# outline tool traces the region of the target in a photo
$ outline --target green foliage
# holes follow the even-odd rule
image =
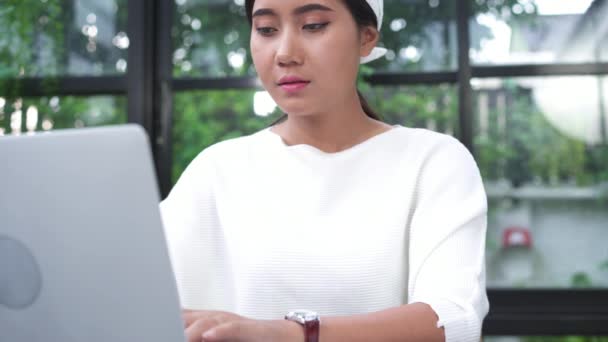
[[[12,113],[20,110],[22,113],[22,121],[20,131],[24,132],[28,131],[27,123],[25,114],[30,106],[35,107],[38,113],[38,118],[35,130],[43,130],[45,121],[51,124],[53,129],[71,128],[78,127],[106,125],[124,123],[126,120],[126,97],[120,97],[96,96],[87,98],[70,96],[62,97],[53,97],[43,96],[41,97],[27,97],[18,99],[8,98],[7,103],[0,115],[0,127],[6,132],[12,132],[10,120],[3,120],[4,117],[8,118],[10,114],[4,114],[3,111],[7,113]]]
[[[0,94],[7,96],[15,95],[21,85],[19,82],[9,81],[9,78],[15,78],[26,75],[38,75],[43,73],[49,76],[56,75],[58,68],[57,56],[63,54],[62,45],[63,47],[64,29],[61,5],[57,0],[46,3],[34,0],[4,0],[0,8],[0,61],[4,61],[0,65]],[[35,63],[43,41],[36,39],[42,31],[56,43],[47,48],[48,55],[45,55],[44,63]]]
[[[69,54],[77,54],[91,61],[104,59],[104,53],[100,46],[95,53],[87,53],[84,42],[84,36],[71,25],[74,21],[74,11],[78,4],[71,0],[4,0],[0,5],[0,68],[0,95],[6,104],[0,110],[0,127],[5,132],[11,132],[11,121],[21,114],[21,131],[26,131],[26,112],[31,105],[37,109],[39,118],[35,129],[41,130],[43,121],[54,128],[64,128],[119,123],[126,122],[126,100],[122,97],[110,97],[96,96],[87,98],[68,96],[51,100],[57,86],[57,77],[67,74]],[[22,77],[42,77],[42,92],[49,95],[34,98],[20,98],[16,96],[22,87],[21,81]],[[126,11],[117,11],[116,16],[116,26],[126,22]],[[117,27],[98,26],[100,34],[106,30],[114,31]],[[127,0],[116,0],[117,7],[125,7]]]
[[[595,149],[600,153],[604,153],[608,150],[604,146],[589,147],[582,141],[570,138],[556,129],[538,109],[532,101],[531,96],[526,89],[513,87],[506,81],[503,90],[509,100],[507,108],[490,110],[488,132],[476,135],[475,142],[478,163],[485,179],[506,179],[516,186],[526,183],[533,182],[551,185],[566,184],[575,184],[581,186],[592,185],[606,180],[605,170],[600,167],[590,167],[590,163],[605,165],[608,159],[598,158],[589,153],[589,149]]]
[[[608,144],[600,144],[602,145],[591,146],[586,148],[586,152],[588,156],[586,168],[595,174],[598,182],[608,182]],[[608,185],[604,189],[604,197],[608,200]]]
[[[371,87],[366,91],[367,98],[371,106],[380,113],[386,122],[392,124],[399,124],[412,127],[433,127],[435,130],[449,133],[457,131],[457,95],[454,87],[449,85],[441,85],[439,86],[413,86],[391,87]]]
[[[590,276],[585,272],[575,272],[571,277],[571,286],[575,288],[588,288],[593,286]]]
[[[251,58],[248,52],[250,27],[246,18],[243,6],[236,5],[234,1],[216,1],[212,2],[201,0],[193,0],[177,6],[177,10],[174,19],[175,24],[172,33],[175,51],[182,49],[184,56],[174,60],[174,76],[188,75],[213,76],[218,77],[254,74]],[[228,57],[231,53],[241,53],[245,55],[244,63],[241,67],[235,68],[230,65]],[[193,20],[200,20],[201,28],[195,31],[192,24]],[[185,68],[183,62],[193,66],[192,70]]]
[[[61,55],[64,35],[64,29],[61,3],[57,1],[44,2],[35,0],[4,0],[0,10],[0,60],[10,62],[1,64],[0,71],[0,78],[23,75],[37,75],[43,71],[47,75],[57,74],[57,66],[56,61],[53,57]],[[41,32],[52,38],[55,43],[50,46],[49,60],[44,60],[45,64],[32,63],[37,56],[36,37]]]

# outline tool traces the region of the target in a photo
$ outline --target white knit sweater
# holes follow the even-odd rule
[[[485,283],[484,255],[487,205],[485,193],[477,166],[466,148],[453,138],[426,130],[397,127],[341,152],[326,153],[308,145],[287,146],[278,135],[267,129],[252,135],[219,143],[204,150],[187,168],[161,207],[171,257],[183,308],[224,310],[255,318],[278,319],[292,309],[309,309],[319,312],[321,316],[366,313],[415,302],[428,303],[439,316],[438,326],[444,326],[447,341],[479,341],[482,321],[488,310]]]

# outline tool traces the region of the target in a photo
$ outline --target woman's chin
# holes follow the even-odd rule
[[[297,105],[292,103],[288,105],[282,105],[280,104],[278,105],[282,112],[288,114],[290,117],[297,118],[314,116],[314,111],[311,111],[311,106],[309,105]]]

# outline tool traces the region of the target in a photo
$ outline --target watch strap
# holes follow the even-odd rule
[[[318,318],[313,320],[307,321],[304,323],[305,335],[305,342],[318,342],[319,340],[320,325],[320,321]]]

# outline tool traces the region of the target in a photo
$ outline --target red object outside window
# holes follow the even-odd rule
[[[503,231],[502,240],[502,247],[505,248],[517,247],[521,247],[532,248],[532,238],[529,229],[522,227],[508,227]]]

